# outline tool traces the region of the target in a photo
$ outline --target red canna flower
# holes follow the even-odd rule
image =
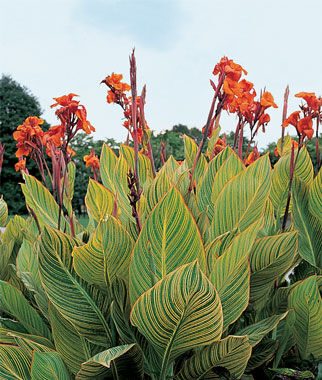
[[[16,147],[18,148],[16,153],[16,157],[27,156],[31,154],[35,149],[40,149],[43,143],[42,143],[44,132],[40,126],[45,122],[43,120],[35,116],[31,116],[25,119],[23,124],[18,126],[16,131],[13,134],[14,139],[17,141]]]
[[[86,167],[91,167],[92,170],[96,168],[99,169],[99,158],[95,155],[95,151],[92,149],[89,155],[84,156],[84,160],[86,165]]]
[[[315,111],[318,111],[320,106],[322,105],[322,101],[321,97],[319,100],[315,95],[315,93],[301,92],[297,94],[296,93],[295,97],[303,98],[306,102],[309,108],[310,108]]]

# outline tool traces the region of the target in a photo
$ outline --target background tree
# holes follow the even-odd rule
[[[16,172],[14,166],[17,161],[15,156],[16,148],[16,142],[13,138],[13,133],[16,129],[18,125],[22,124],[28,116],[40,116],[42,112],[38,99],[25,87],[16,82],[9,76],[3,75],[0,80],[0,140],[5,146],[5,151],[1,176],[0,194],[3,194],[8,206],[9,214],[26,214],[25,201],[18,183],[22,181],[20,172]],[[28,168],[33,175],[37,175],[36,167],[29,159]],[[45,130],[49,127],[44,122],[43,126]]]

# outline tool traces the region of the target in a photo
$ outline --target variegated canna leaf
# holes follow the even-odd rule
[[[108,215],[112,215],[115,201],[115,196],[106,188],[102,185],[95,181],[90,178],[85,199],[85,203],[88,210],[92,218],[98,222],[105,219]]]
[[[185,135],[184,138],[184,148],[185,156],[188,166],[189,169],[192,169],[197,152],[198,148],[198,147],[195,141],[189,137]],[[207,161],[202,153],[201,153],[197,162],[193,175],[193,179],[197,185],[202,178],[206,171],[207,167],[208,166]]]
[[[110,147],[105,143],[103,143],[100,158],[100,175],[103,185],[114,194],[115,194],[114,178],[114,170],[118,159],[116,155]]]
[[[0,378],[8,380],[17,380],[15,379],[31,380],[30,370],[31,362],[31,356],[23,350],[16,346],[4,345],[0,345]]]
[[[322,170],[320,169],[317,175],[314,179],[312,185],[310,186],[309,193],[309,199],[308,203],[310,213],[312,214],[321,221],[322,221]]]
[[[180,266],[192,261],[198,259],[202,270],[205,271],[206,266],[205,259],[205,254],[201,237],[195,221],[177,189],[174,186],[152,211],[143,226],[139,237],[134,247],[130,267],[130,297],[132,306],[138,297],[154,285],[158,280],[163,278],[168,274]]]
[[[240,231],[244,231],[249,226],[261,217],[264,211],[262,206],[266,201],[270,192],[271,176],[271,170],[268,155],[265,155],[257,160],[246,169],[242,171],[227,182],[219,194],[214,205],[214,215],[210,229],[210,240],[226,232],[231,231],[236,228]]]
[[[289,296],[289,308],[293,308],[295,312],[295,322],[292,328],[299,352],[302,359],[309,359],[311,354],[317,361],[322,359],[321,343],[322,341],[322,301],[321,296],[318,290],[316,276],[311,276],[296,286]]]
[[[45,380],[49,379],[54,380],[70,380],[72,379],[66,368],[64,363],[60,355],[56,352],[34,352],[32,362],[31,368],[31,372],[32,380]]]
[[[164,380],[168,374],[174,359],[185,352],[193,348],[209,344],[221,339],[223,319],[220,299],[216,290],[199,268],[197,261],[184,265],[169,274],[141,296],[134,305],[131,314],[131,321],[153,346],[162,358],[162,368],[158,378]]]
[[[240,378],[243,374],[251,354],[252,349],[246,336],[229,336],[224,339],[213,343],[196,352],[192,357],[184,362],[183,367],[179,374],[175,378],[175,380],[195,380],[220,378],[219,376],[220,372],[216,373],[216,368],[218,371],[224,367],[235,378]]]

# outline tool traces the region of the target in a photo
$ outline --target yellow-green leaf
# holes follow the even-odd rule
[[[209,344],[220,339],[222,332],[222,311],[220,299],[215,289],[200,269],[198,263],[194,262],[180,267],[166,276],[139,298],[133,307],[131,314],[131,321],[153,346],[162,358],[162,367],[158,379],[165,379],[169,367],[175,358],[187,351],[197,347]]]
[[[261,217],[264,211],[262,206],[266,201],[270,192],[271,178],[271,169],[268,154],[257,160],[246,169],[242,171],[227,182],[219,194],[214,205],[214,215],[210,229],[210,240],[228,231],[231,231],[236,228],[241,232]]]
[[[115,193],[114,178],[114,171],[117,161],[117,157],[111,148],[105,143],[103,143],[102,149],[100,157],[100,175],[103,185],[109,190],[113,193]]]
[[[176,188],[172,187],[165,197],[157,204],[148,217],[142,229],[133,251],[130,267],[130,297],[132,306],[139,296],[153,286],[157,280],[164,278],[169,273],[180,266],[192,261],[198,259],[202,270],[205,271],[206,266],[205,259],[205,254],[201,237],[195,221],[183,200],[182,196]]]
[[[309,192],[309,209],[312,214],[317,218],[321,220],[322,220],[322,170],[320,169],[311,186]]]
[[[56,352],[33,352],[33,358],[31,368],[31,372],[32,380],[71,380],[71,378],[60,355]]]
[[[184,147],[185,157],[187,161],[188,167],[190,169],[192,169],[193,165],[198,149],[198,147],[195,141],[189,137],[185,135],[184,138]],[[193,175],[193,181],[194,179],[197,185],[202,178],[206,171],[207,167],[208,166],[207,161],[202,153],[201,153],[197,162]]]
[[[108,215],[112,215],[115,199],[114,195],[106,188],[102,185],[95,181],[90,178],[85,199],[86,206],[89,211],[91,216],[98,222],[105,219]]]
[[[322,354],[321,346],[322,338],[322,300],[317,285],[316,276],[311,276],[296,286],[289,296],[289,307],[294,309],[295,313],[295,322],[292,328],[293,332],[301,358],[309,360],[311,353],[316,360],[322,360]]]
[[[290,164],[291,154],[289,153],[282,156],[277,163],[276,163],[272,172],[272,185],[270,197],[273,203],[277,217],[283,217],[285,210],[288,194],[289,185],[290,177]],[[313,166],[309,154],[304,146],[300,151],[296,164],[294,172],[294,176],[298,177],[302,180],[309,186],[310,186],[313,180]],[[297,154],[297,150],[295,150],[295,158]],[[291,212],[291,204],[289,210]]]
[[[230,375],[237,379],[243,375],[248,361],[251,355],[252,348],[249,343],[247,336],[229,336],[224,339],[213,343],[196,352],[193,356],[185,361],[182,369],[175,380],[195,380],[220,378],[218,373],[216,373],[215,367],[222,367],[229,371]]]
[[[3,196],[1,196],[0,199],[0,227],[4,227],[6,225],[8,217],[8,208],[6,203],[3,198]]]
[[[0,345],[0,378],[8,380],[18,380],[16,379],[31,380],[30,372],[31,360],[31,356],[19,347],[7,345]]]

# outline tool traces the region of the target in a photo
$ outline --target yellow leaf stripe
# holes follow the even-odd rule
[[[153,346],[162,358],[162,368],[158,379],[165,379],[167,369],[174,359],[188,350],[211,343],[220,339],[222,331],[222,311],[220,299],[215,289],[200,269],[198,263],[194,262],[180,267],[161,280],[152,288],[145,293],[138,299],[133,308],[130,317],[132,322]]]
[[[85,199],[85,203],[88,210],[93,219],[94,219],[98,222],[103,219],[112,214],[114,205],[115,199],[114,195],[106,188],[102,185],[95,181],[90,178]]]
[[[142,230],[133,250],[130,268],[130,297],[132,305],[140,295],[153,286],[156,281],[163,278],[169,273],[178,267],[194,260],[198,259],[202,270],[205,271],[205,254],[201,237],[196,224],[179,191],[174,186],[160,201],[151,212],[142,228]]]
[[[103,143],[102,149],[100,157],[100,175],[103,185],[109,190],[113,193],[115,193],[114,180],[114,171],[117,161],[117,157],[111,148],[105,143]]]

